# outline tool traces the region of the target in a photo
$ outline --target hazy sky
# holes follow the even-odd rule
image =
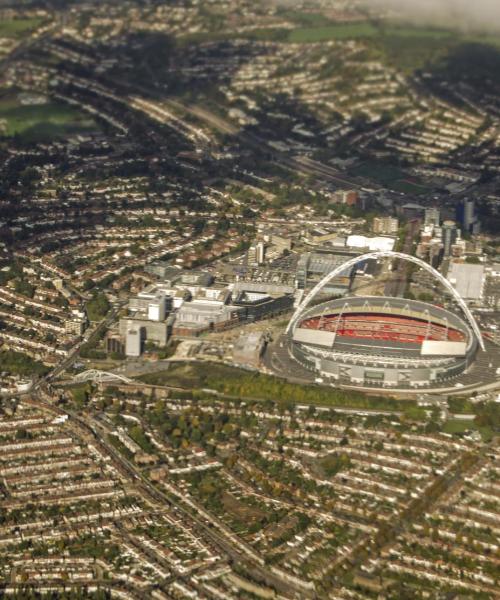
[[[432,23],[459,25],[464,28],[477,29],[483,28],[500,30],[500,0],[365,0],[365,4],[369,6],[380,5],[404,16]]]

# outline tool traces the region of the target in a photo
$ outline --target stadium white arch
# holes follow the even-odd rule
[[[399,252],[391,251],[376,251],[355,257],[338,266],[324,277],[306,296],[299,305],[294,313],[287,326],[286,334],[295,331],[298,319],[314,298],[329,282],[346,270],[363,261],[372,259],[377,260],[383,258],[394,258],[404,260],[413,263],[427,271],[439,281],[450,293],[457,302],[465,315],[483,351],[485,351],[485,347],[479,326],[467,305],[458,292],[445,277],[430,265],[419,258]]]

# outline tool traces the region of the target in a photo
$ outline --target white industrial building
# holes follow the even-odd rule
[[[174,328],[174,332],[181,335],[189,334],[189,330],[193,331],[213,328],[219,328],[239,319],[239,315],[244,312],[243,309],[225,304],[221,301],[206,299],[201,299],[184,303],[177,313]]]
[[[483,265],[451,262],[447,278],[463,299],[467,301],[478,301],[482,300],[484,294],[485,276],[485,269]]]
[[[346,247],[368,250],[372,252],[379,251],[392,251],[395,244],[395,238],[382,236],[370,237],[359,235],[349,235],[346,242]]]

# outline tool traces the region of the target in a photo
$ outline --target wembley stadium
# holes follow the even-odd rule
[[[354,257],[333,269],[302,298],[287,326],[285,337],[289,358],[317,376],[341,383],[359,386],[407,388],[434,387],[449,381],[467,371],[474,361],[479,348],[485,351],[485,344],[478,325],[470,309],[450,282],[429,264],[416,257],[395,251],[377,251]],[[334,278],[365,260],[398,259],[410,262],[425,270],[441,283],[460,309],[462,317],[437,305],[401,298],[368,296],[340,298],[311,306]]]
[[[353,385],[387,387],[425,387],[450,380],[466,371],[473,361],[478,348],[478,341],[471,327],[457,315],[443,308],[419,301],[385,297],[349,297],[326,302],[302,311],[287,335],[291,357],[304,367],[322,377]]]

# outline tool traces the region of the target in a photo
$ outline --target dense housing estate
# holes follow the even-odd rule
[[[362,0],[150,0],[4,1],[0,3],[0,565],[0,598],[77,598],[249,600],[259,598],[315,600],[493,599],[499,598],[500,256],[500,87],[497,39],[468,20],[467,26],[400,20],[404,2],[389,11]]]

